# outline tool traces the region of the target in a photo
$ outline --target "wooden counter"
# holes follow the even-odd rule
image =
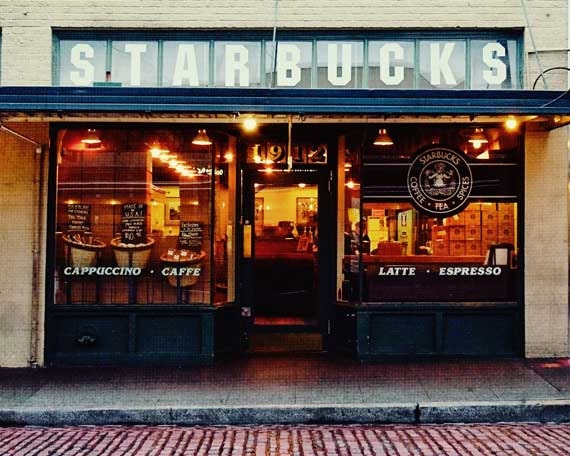
[[[370,255],[364,254],[366,255],[362,255],[362,262],[365,264],[373,264],[377,263],[386,264],[411,264],[409,265],[420,264],[473,264],[482,265],[484,262],[485,256],[445,256],[423,255],[410,255],[406,256],[402,255],[398,256]],[[359,260],[359,255],[346,255],[342,260],[346,262]]]
[[[438,256],[424,255],[396,256],[362,255],[362,283],[359,279],[359,256],[351,255],[343,257],[343,270],[344,274],[343,295],[347,300],[359,300],[360,282],[363,286],[361,300],[370,302],[457,301],[516,301],[516,286],[518,271],[507,266],[484,266],[484,256]]]

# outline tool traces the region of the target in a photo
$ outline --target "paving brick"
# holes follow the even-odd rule
[[[221,455],[236,456],[257,454],[267,456],[290,455],[413,456],[481,456],[494,455],[545,456],[568,455],[568,440],[570,436],[570,424],[479,424],[475,425],[393,425],[377,426],[368,425],[328,426],[310,425],[275,426],[215,426],[193,427],[155,426],[108,426],[48,427],[12,427],[0,428],[0,454],[4,456],[36,456],[45,455],[78,456],[82,455],[97,456],[142,456]]]

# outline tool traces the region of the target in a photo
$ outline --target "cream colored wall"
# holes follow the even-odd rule
[[[27,366],[30,361],[36,361],[41,365],[43,361],[43,318],[45,281],[44,276],[45,254],[45,222],[40,226],[37,221],[46,221],[46,193],[42,195],[43,207],[39,216],[38,211],[38,194],[36,190],[39,182],[39,155],[36,155],[35,146],[4,131],[0,131],[0,151],[2,155],[2,165],[0,169],[0,249],[2,261],[0,261],[0,367],[16,367]],[[48,126],[44,124],[9,124],[8,126],[41,143],[47,144]],[[39,243],[41,247],[39,254],[40,274],[37,287],[33,287],[33,256],[34,234],[40,232]],[[39,307],[35,310],[33,303],[34,297]],[[45,183],[47,166],[43,169]],[[37,332],[31,329],[37,324]]]
[[[276,188],[268,187],[256,193],[256,198],[264,198],[264,226],[277,226],[280,221],[293,221],[296,225],[296,205],[298,197],[313,198],[317,199],[317,185],[313,186],[308,186],[304,188],[295,187],[288,187]]]
[[[526,136],[525,166],[526,170],[525,185],[525,247],[524,251],[525,263],[525,356],[530,357],[553,357],[569,355],[568,299],[568,220],[567,216],[568,196],[568,172],[567,133],[565,127],[550,132],[530,131]]]
[[[272,28],[274,24],[274,1],[242,0],[238,2],[227,0],[138,0],[85,2],[80,0],[46,0],[41,2],[0,0],[0,27],[2,31],[2,66],[0,71],[3,85],[51,85],[52,29],[88,30],[93,29],[179,29]],[[525,36],[526,50],[534,52],[520,0],[456,0],[451,2],[443,0],[385,0],[380,3],[367,0],[290,0],[278,2],[278,29],[295,28],[417,29],[436,28],[514,28],[527,29]],[[566,66],[567,18],[567,0],[526,0],[529,19],[543,68],[557,65]],[[550,89],[566,87],[567,75],[565,71],[549,73]],[[537,65],[533,54],[527,58],[526,85],[531,85],[537,74]]]

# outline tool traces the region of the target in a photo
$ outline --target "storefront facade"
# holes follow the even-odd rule
[[[5,170],[6,202],[5,240],[14,262],[4,261],[6,284],[25,283],[6,287],[2,336],[10,348],[1,353],[0,365],[183,364],[212,362],[217,355],[300,350],[347,354],[366,361],[389,356],[567,356],[568,350],[567,116],[570,112],[565,76],[553,71],[546,90],[526,91],[538,75],[528,54],[527,28],[519,7],[505,7],[509,24],[481,23],[488,13],[482,6],[465,24],[458,11],[436,31],[402,25],[407,11],[401,11],[379,29],[366,18],[340,31],[338,22],[348,7],[330,4],[331,18],[299,28],[289,7],[277,4],[275,12],[287,25],[237,21],[232,30],[204,25],[173,30],[122,30],[101,20],[99,30],[79,30],[64,23],[51,24],[49,77],[41,82],[37,71],[20,81],[16,76],[29,63],[13,58],[18,26],[2,24],[1,140],[7,153]],[[565,66],[565,53],[543,50],[549,67]],[[299,13],[308,18],[311,5],[302,3]],[[544,11],[537,7],[531,17],[539,18]]]

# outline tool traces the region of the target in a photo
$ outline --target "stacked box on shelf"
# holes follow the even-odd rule
[[[432,241],[433,255],[440,256],[449,256],[449,238],[446,226],[438,225],[433,225],[432,228]]]
[[[466,242],[465,249],[465,254],[478,256],[481,255],[481,235],[482,231],[481,222],[481,215],[480,204],[470,204],[465,212],[465,238]]]
[[[450,241],[450,255],[453,256],[464,256],[466,253],[466,241],[464,240],[452,240],[454,241]]]
[[[498,203],[498,243],[503,243],[514,244],[515,237],[514,234],[515,221],[514,204],[508,203]]]
[[[498,217],[497,203],[482,203],[481,206],[482,230],[481,237],[482,240],[481,245],[482,254],[485,254],[491,244],[495,244],[497,242],[498,234],[497,228],[498,222]]]
[[[465,255],[465,225],[454,225],[448,227],[449,231],[450,245],[450,255],[455,256],[461,255]],[[464,220],[464,217],[461,218]]]

